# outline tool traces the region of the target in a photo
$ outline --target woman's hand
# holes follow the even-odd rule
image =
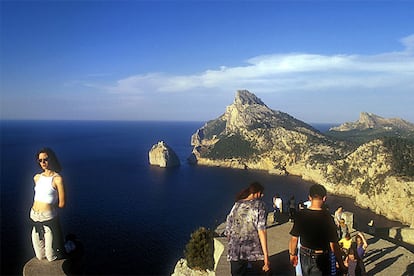
[[[263,268],[262,266],[262,270],[265,272],[268,272],[270,269],[270,262],[269,260],[265,260],[264,263]]]

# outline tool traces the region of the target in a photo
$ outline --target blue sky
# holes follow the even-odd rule
[[[371,112],[386,118],[399,117],[414,123],[414,1],[184,1],[1,1],[1,119],[133,120],[156,120],[205,121],[219,117],[233,101],[237,89],[247,89],[258,96],[272,109],[282,111],[308,123],[338,123],[357,120],[360,112]]]

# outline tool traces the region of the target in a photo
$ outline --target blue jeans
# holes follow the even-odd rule
[[[309,254],[301,251],[300,254],[300,262],[303,276],[307,276],[309,275],[316,276],[331,275],[330,257],[329,253],[319,254]]]

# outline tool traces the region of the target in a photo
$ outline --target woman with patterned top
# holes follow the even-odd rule
[[[259,275],[270,270],[270,265],[268,251],[266,225],[266,214],[265,205],[262,199],[264,188],[260,183],[254,182],[237,195],[235,203],[227,217],[226,234],[228,238],[228,259],[231,264],[231,271],[232,275],[244,275],[248,274],[255,275]]]

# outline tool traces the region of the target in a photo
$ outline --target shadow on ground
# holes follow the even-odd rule
[[[366,255],[365,256],[364,261],[365,265],[367,265],[376,261],[398,248],[398,246],[396,245],[386,248],[385,248],[373,250],[368,251]]]
[[[273,216],[270,216],[270,218],[268,218],[267,228],[271,228],[289,222],[289,218],[287,214],[285,213],[281,213],[283,214],[279,214],[278,217],[277,222],[275,222],[272,220]]]
[[[271,270],[271,272],[267,275],[295,275],[295,271],[293,267],[291,265],[289,261],[289,257],[288,250],[270,256]]]
[[[406,272],[401,276],[410,276],[414,275],[414,263],[412,263],[408,265],[407,268]]]
[[[377,264],[374,265],[376,266],[372,269],[368,271],[367,270],[368,275],[375,275],[379,273],[385,269],[386,268],[390,266],[398,260],[404,254],[399,254],[399,255],[385,259],[380,262]]]

